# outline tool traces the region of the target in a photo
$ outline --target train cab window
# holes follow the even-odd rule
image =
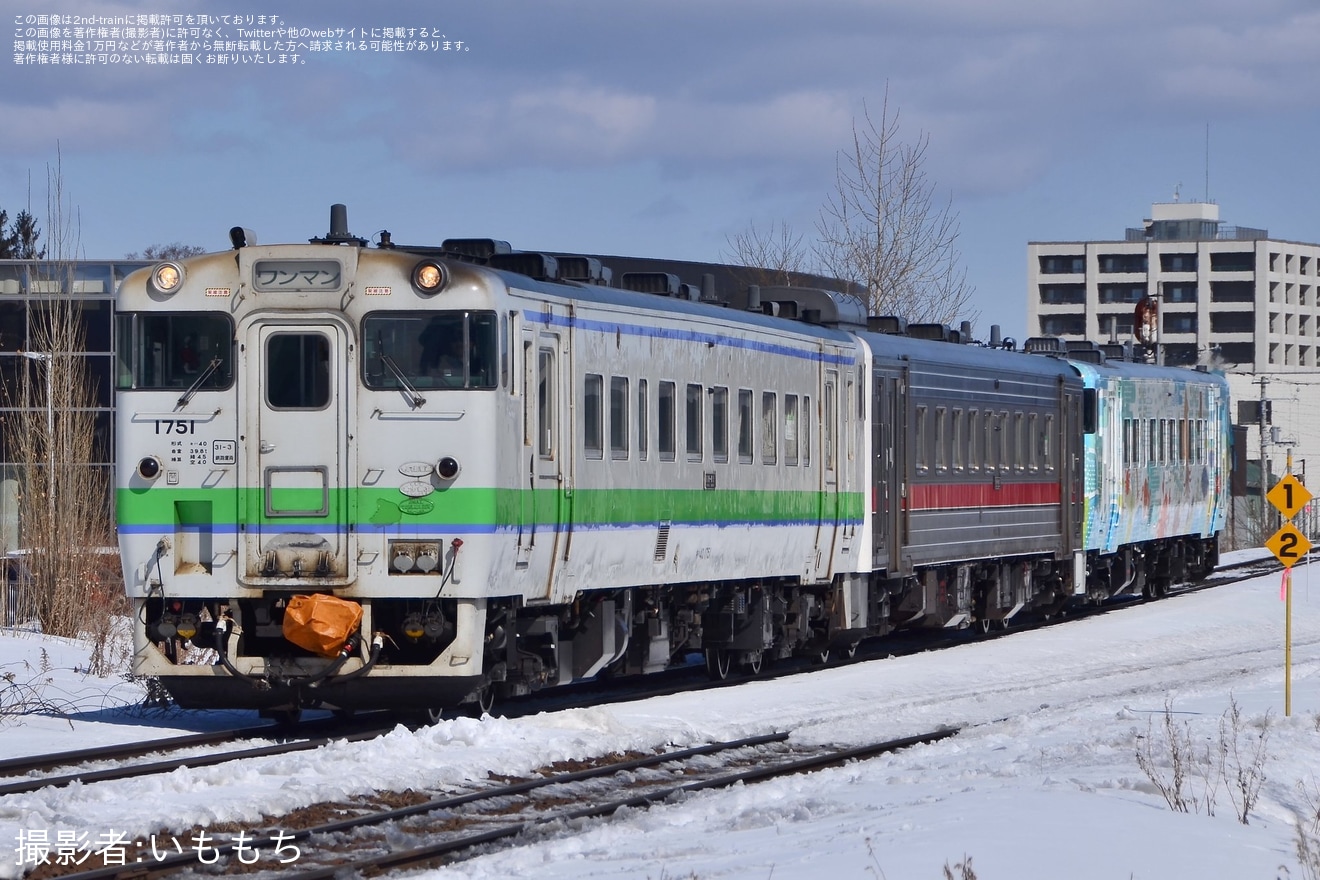
[[[799,462],[799,454],[798,395],[784,395],[784,427],[783,431],[784,449],[784,462],[786,466],[796,467]]]
[[[267,404],[273,409],[322,409],[329,403],[331,390],[330,371],[330,342],[323,333],[279,332],[267,337],[264,361],[264,385]]]
[[[603,377],[598,374],[588,374],[584,376],[583,411],[583,448],[588,459],[601,459],[603,455],[603,411],[602,407]]]
[[[613,376],[610,385],[610,420],[609,424],[611,457],[616,460],[627,460],[629,449],[629,416],[628,412],[629,398],[627,377]]]
[[[751,463],[753,459],[754,444],[753,433],[753,392],[748,389],[740,389],[738,393],[738,454],[740,463]]]
[[[777,464],[778,434],[777,428],[778,420],[777,394],[773,392],[764,392],[762,396],[762,429],[761,458],[763,464],[772,465]]]
[[[711,423],[712,451],[714,460],[719,463],[727,463],[729,459],[728,428],[729,424],[728,401],[729,393],[727,387],[717,387],[712,389]]]
[[[536,405],[537,409],[537,446],[539,458],[552,459],[555,455],[555,446],[556,414],[554,389],[555,373],[555,364],[554,349],[542,346],[537,353]]]
[[[833,473],[835,466],[835,449],[834,445],[835,417],[835,383],[827,378],[824,388],[822,423],[822,451],[825,471]]]
[[[701,461],[703,457],[703,386],[691,383],[686,386],[685,401],[686,425],[686,452],[689,461]]]
[[[391,311],[371,313],[364,318],[362,331],[364,384],[368,388],[382,390],[405,388],[409,384],[418,389],[490,389],[498,387],[501,357],[499,325],[495,312],[435,311]]]
[[[234,325],[227,315],[192,312],[188,313],[122,313],[116,316],[116,355],[115,386],[119,389],[189,389],[197,382],[199,390],[225,389],[232,385]]]
[[[674,461],[676,449],[676,383],[665,381],[659,384],[658,403],[658,435],[657,444],[660,457],[662,461]]]

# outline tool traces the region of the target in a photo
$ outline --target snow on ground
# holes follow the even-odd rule
[[[381,740],[130,781],[102,783],[0,798],[0,878],[22,873],[20,843],[35,831],[98,842],[113,833],[141,840],[154,833],[231,820],[256,830],[268,827],[261,814],[377,790],[457,784],[489,773],[520,774],[550,762],[630,749],[682,746],[788,729],[802,743],[860,744],[960,724],[958,737],[817,774],[688,797],[679,802],[570,828],[550,829],[539,842],[426,873],[427,878],[718,878],[873,877],[895,880],[942,877],[942,869],[969,857],[979,880],[1068,876],[1077,880],[1149,880],[1174,877],[1310,878],[1295,858],[1296,814],[1320,807],[1320,585],[1303,566],[1294,572],[1292,717],[1284,718],[1284,612],[1278,575],[1048,628],[922,655],[880,660],[735,687],[516,719],[457,719],[415,732],[400,727]],[[0,691],[0,757],[32,754],[252,722],[251,713],[150,713],[131,707],[142,695],[137,684],[83,675],[88,648],[23,633],[0,633]],[[1248,754],[1267,729],[1266,780],[1246,826],[1235,818],[1235,787],[1219,783],[1209,817],[1202,780],[1188,780],[1200,812],[1173,813],[1136,762],[1137,738],[1152,732],[1159,746],[1166,712],[1200,749],[1220,742],[1219,723],[1234,703],[1243,717],[1234,741]],[[13,714],[11,697],[21,692],[37,713]],[[273,854],[262,853],[262,866],[277,867]]]

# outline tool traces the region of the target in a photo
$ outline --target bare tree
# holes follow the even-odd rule
[[[95,449],[95,390],[83,355],[85,334],[81,304],[72,296],[78,236],[63,190],[62,173],[58,165],[48,169],[47,225],[49,260],[33,259],[28,269],[35,290],[47,298],[31,302],[21,370],[2,388],[6,404],[12,408],[2,427],[9,460],[18,464],[18,508],[29,583],[21,593],[20,613],[37,621],[46,634],[92,638],[95,645],[92,660],[93,671],[105,671],[105,641],[113,614],[120,610],[123,594],[116,583],[117,559],[99,550],[113,542],[108,470],[95,462],[106,460],[105,450]]]
[[[968,284],[956,245],[960,227],[950,199],[941,206],[935,199],[935,187],[924,172],[929,136],[923,133],[911,144],[900,139],[899,112],[890,110],[887,88],[879,119],[875,120],[864,106],[861,121],[854,120],[852,146],[837,160],[835,189],[821,210],[817,225],[820,238],[816,251],[823,272],[862,285],[869,293],[869,313],[901,315],[913,321],[951,322],[957,319],[975,320],[976,314],[967,310],[974,289]]]
[[[125,255],[125,260],[160,260],[181,259],[206,253],[205,248],[194,245],[186,245],[179,242],[174,242],[167,244],[153,244],[148,246],[141,252],[133,252]]]
[[[794,273],[805,273],[811,271],[812,253],[803,240],[803,234],[794,232],[787,224],[772,221],[767,228],[759,228],[753,220],[744,231],[725,237],[728,249],[721,257],[745,268],[745,283],[772,286],[790,284]]]

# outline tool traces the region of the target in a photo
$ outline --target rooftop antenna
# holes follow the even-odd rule
[[[1176,203],[1180,202],[1180,192],[1182,185],[1181,181],[1174,186],[1173,195],[1173,202]]]
[[[1205,135],[1205,203],[1210,204],[1209,189],[1210,167],[1210,125],[1207,121]]]

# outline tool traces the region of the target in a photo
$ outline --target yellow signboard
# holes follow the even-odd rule
[[[1269,492],[1266,497],[1283,515],[1287,520],[1292,518],[1311,500],[1312,495],[1295,476],[1288,474],[1279,481]]]
[[[1290,568],[1307,554],[1311,548],[1311,542],[1294,526],[1290,523],[1285,523],[1266,543],[1267,548],[1271,550],[1285,568]]]

